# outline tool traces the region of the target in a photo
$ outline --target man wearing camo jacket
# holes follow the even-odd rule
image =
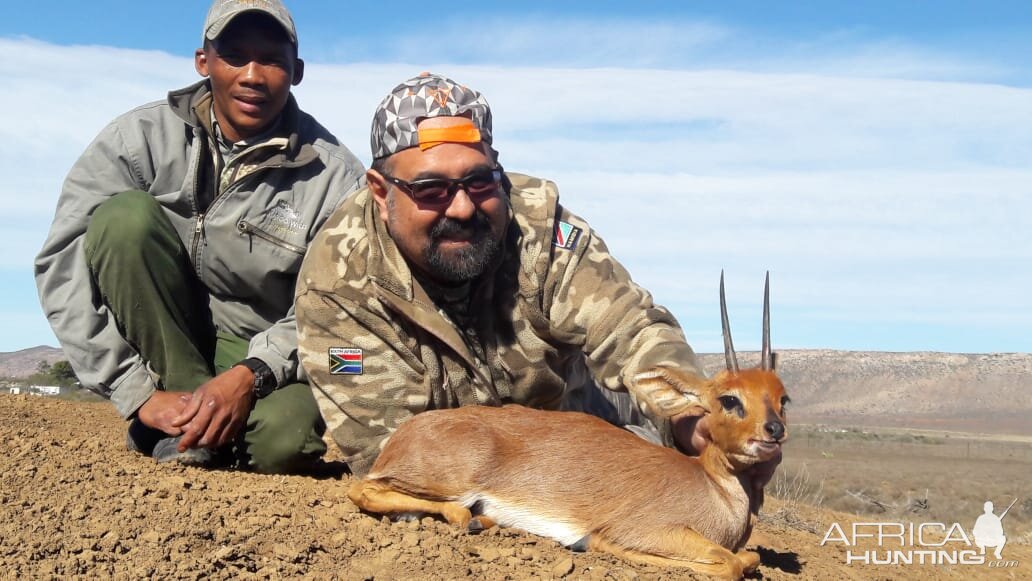
[[[397,86],[375,110],[371,139],[374,162],[366,175],[368,186],[343,202],[311,245],[300,272],[296,300],[300,358],[329,429],[355,475],[365,475],[393,430],[412,415],[432,409],[512,403],[547,409],[578,409],[592,413],[660,443],[699,448],[703,434],[692,417],[678,416],[672,426],[664,412],[680,395],[672,390],[649,390],[632,380],[640,372],[667,366],[701,375],[695,357],[674,317],[633,281],[589,224],[561,205],[555,183],[502,170],[492,143],[492,112],[480,93],[441,76],[424,73]]]

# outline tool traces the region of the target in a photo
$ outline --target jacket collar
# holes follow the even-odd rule
[[[212,95],[209,81],[205,79],[186,87],[168,93],[167,101],[173,112],[192,128],[199,129],[210,135],[212,130],[209,118],[212,104]],[[294,96],[290,93],[279,123],[287,134],[288,144],[284,151],[268,160],[266,164],[289,168],[304,166],[318,158],[318,153],[311,143],[303,142],[300,133],[301,112]]]
[[[386,225],[379,215],[377,205],[373,197],[372,191],[367,189],[367,197],[365,207],[365,218],[367,229],[371,234],[370,253],[370,278],[379,286],[408,302],[414,301],[415,295],[414,288],[419,286],[412,274],[410,267],[391,236]]]
[[[412,273],[411,268],[391,236],[386,225],[380,217],[371,191],[367,189],[354,196],[356,203],[364,204],[364,218],[370,237],[369,245],[368,276],[378,289],[378,297],[391,309],[407,318],[423,329],[434,335],[463,359],[485,386],[493,385],[490,376],[480,368],[465,342],[460,336],[452,322],[446,320],[432,298]],[[497,265],[481,276],[481,285],[493,278]]]

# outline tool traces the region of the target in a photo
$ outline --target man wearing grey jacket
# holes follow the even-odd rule
[[[292,472],[307,469],[325,450],[322,419],[298,365],[296,329],[292,301],[297,273],[309,241],[340,201],[360,184],[365,171],[355,157],[310,116],[299,109],[289,89],[304,77],[293,20],[279,0],[215,0],[204,23],[203,47],[195,53],[195,68],[205,80],[120,116],[102,131],[72,168],[64,184],[50,233],[34,265],[42,306],[82,384],[110,398],[123,418],[130,419],[128,447],[158,459],[203,465],[235,463],[263,472]]]

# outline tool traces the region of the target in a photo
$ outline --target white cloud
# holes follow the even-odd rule
[[[170,88],[184,84],[194,77],[192,61],[157,51],[128,50],[97,46],[64,47],[27,39],[0,38],[0,52],[18,57],[0,60],[0,74],[5,80],[0,102],[3,106],[4,121],[0,126],[0,152],[3,156],[50,155],[71,146],[80,150],[114,115],[149,101],[157,100]]]
[[[348,62],[460,62],[512,66],[529,63],[548,67],[563,66],[593,67],[603,63],[625,67],[660,66],[691,61],[734,39],[736,32],[720,24],[698,21],[648,21],[627,19],[544,18],[525,17],[481,18],[471,24],[468,17],[463,16],[446,25],[437,25],[427,31],[423,22],[417,22],[415,30],[393,29],[394,36],[384,35],[377,43],[345,38],[329,50],[316,48],[310,54],[323,61]]]
[[[958,50],[920,45],[900,37],[875,37],[861,29],[837,28],[811,37],[779,36],[768,28],[763,30],[741,28],[713,20],[687,20],[683,18],[630,18],[530,16],[471,19],[465,14],[427,30],[425,22],[417,20],[408,29],[405,22],[396,22],[371,44],[366,37],[344,36],[331,47],[305,47],[307,59],[320,62],[409,62],[468,63],[517,67],[530,65],[537,69],[617,67],[621,69],[659,68],[671,70],[712,68],[783,74],[796,73],[859,77],[939,80],[998,81],[1025,75],[1021,63],[1006,64],[975,57],[971,46],[961,46]],[[966,37],[968,43],[978,43],[978,38]]]
[[[700,68],[688,70],[630,68],[538,68],[503,65],[309,64],[298,101],[367,161],[368,131],[373,108],[392,86],[424,69],[442,73],[482,90],[494,107],[496,142],[507,168],[556,180],[570,209],[590,220],[639,281],[673,309],[704,350],[714,336],[715,280],[721,267],[728,269],[730,299],[746,314],[757,308],[764,269],[775,272],[774,301],[794,318],[777,323],[787,327],[804,319],[829,321],[828,326],[812,329],[803,346],[848,345],[848,339],[835,336],[834,321],[896,318],[961,326],[976,323],[1004,328],[1029,322],[1006,314],[1032,312],[1032,273],[1026,268],[1032,244],[1026,217],[1032,210],[1032,90],[976,82],[907,80],[903,68],[889,78],[845,76],[843,70],[871,74],[877,67],[835,68],[815,57],[808,71],[803,60],[787,54],[797,72]],[[1,267],[27,269],[48,226],[64,174],[95,133],[115,115],[195,80],[191,59],[159,53],[100,47],[61,47],[27,39],[0,39],[0,51],[21,56],[0,63],[8,88],[0,94],[0,221]],[[701,25],[682,48],[701,52],[728,39],[733,31]],[[587,26],[569,38],[570,54],[587,51],[584,44],[596,31]],[[909,55],[911,71],[951,65],[939,60],[922,69],[920,56]],[[910,338],[913,350],[936,342],[937,338],[919,335]],[[670,42],[660,26],[651,47]],[[1032,350],[1028,338],[1009,349]],[[960,62],[953,71],[960,76],[970,63]],[[854,56],[870,65],[872,52]],[[586,53],[598,62],[620,61]]]

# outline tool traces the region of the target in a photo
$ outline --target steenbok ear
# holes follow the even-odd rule
[[[697,376],[687,374],[673,369],[658,367],[638,374],[632,380],[635,387],[634,392],[639,398],[639,404],[643,411],[648,411],[659,417],[671,417],[685,413],[692,415],[702,415],[708,412],[702,400],[702,392],[705,380]]]

